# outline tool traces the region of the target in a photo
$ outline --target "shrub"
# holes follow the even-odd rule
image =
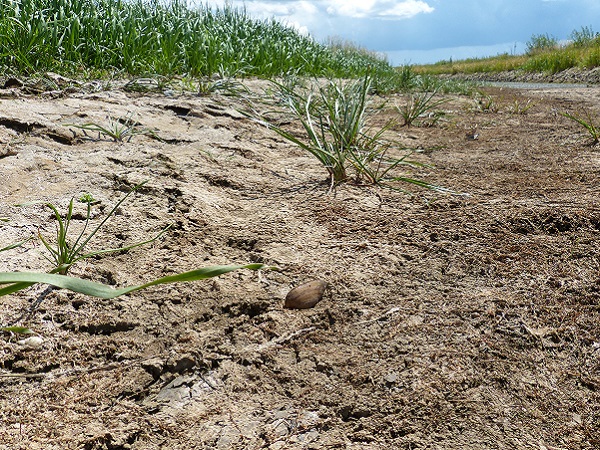
[[[558,42],[555,37],[551,36],[547,34],[532,35],[532,36],[526,45],[526,50],[527,54],[532,55],[542,52],[555,49],[558,47]]]
[[[570,36],[571,41],[573,46],[580,48],[587,47],[595,44],[599,44],[598,39],[600,37],[600,33],[595,33],[591,26],[585,26],[580,28],[582,30],[573,30]]]

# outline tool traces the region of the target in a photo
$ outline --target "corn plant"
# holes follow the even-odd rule
[[[403,120],[403,126],[409,127],[414,124],[417,119],[427,114],[432,113],[435,119],[436,115],[433,111],[436,107],[448,101],[448,99],[434,99],[438,92],[438,88],[434,90],[430,92],[415,93],[411,94],[407,103],[402,106],[396,106],[396,108]]]
[[[402,158],[390,158],[390,150],[397,149],[396,145],[384,138],[392,122],[378,129],[368,127],[369,103],[369,94],[371,83],[371,76],[365,76],[361,80],[345,83],[329,80],[324,86],[318,83],[312,92],[298,91],[281,84],[275,84],[280,90],[282,98],[295,118],[302,126],[306,139],[297,135],[263,119],[258,121],[273,130],[285,139],[314,156],[328,172],[331,188],[341,183],[352,180],[356,182],[390,186],[393,182],[406,182],[433,189],[443,189],[423,181],[403,176],[393,176],[391,171],[401,166],[417,167],[422,165],[408,159],[409,150]]]
[[[208,76],[218,73],[223,67],[229,75],[241,70],[248,74],[274,78],[295,69],[305,75],[321,76],[331,73],[337,76],[357,76],[365,73],[370,66],[385,72],[395,71],[385,60],[376,55],[351,46],[341,48],[325,45],[276,20],[257,20],[250,17],[244,9],[237,9],[228,5],[218,8],[196,2],[177,0],[169,2],[137,0],[120,1],[108,0],[0,0],[0,66],[13,68],[20,72],[39,73],[50,71],[65,73],[99,73],[113,72],[144,76],[150,74],[169,76],[175,75]]]
[[[600,127],[597,125],[595,120],[592,116],[591,112],[588,109],[585,114],[586,118],[579,117],[566,112],[561,114],[565,117],[579,124],[584,127],[592,138],[592,141],[591,145],[597,145],[600,141]]]

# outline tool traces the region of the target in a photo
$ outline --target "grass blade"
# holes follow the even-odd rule
[[[92,296],[105,299],[110,299],[153,286],[163,284],[195,281],[202,280],[218,276],[241,269],[258,270],[276,268],[257,263],[252,264],[238,265],[211,266],[204,268],[164,277],[152,281],[145,284],[116,289],[106,285],[74,277],[56,274],[28,272],[0,272],[0,284],[12,284],[4,289],[0,289],[0,296],[20,290],[37,283],[47,284]]]
[[[21,246],[33,238],[29,238],[27,239],[17,243],[15,243],[0,249],[0,252],[9,250],[20,247]]]

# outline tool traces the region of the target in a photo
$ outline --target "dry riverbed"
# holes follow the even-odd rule
[[[599,114],[600,88],[528,90],[486,89],[487,97],[449,96],[441,119],[432,127],[396,127],[389,133],[404,146],[420,150],[419,159],[434,166],[412,174],[468,195],[457,196],[414,190],[413,196],[390,190],[347,184],[330,193],[325,171],[317,161],[238,112],[249,107],[240,97],[126,91],[122,85],[86,85],[36,91],[17,81],[0,91],[0,218],[0,248],[43,230],[51,238],[55,226],[49,210],[40,206],[14,207],[18,202],[48,200],[64,211],[70,199],[89,192],[98,201],[93,210],[95,223],[134,185],[148,179],[148,183],[122,206],[90,246],[90,250],[118,246],[146,238],[173,224],[166,236],[152,245],[81,262],[73,268],[73,275],[118,286],[143,283],[157,277],[215,264],[260,262],[281,267],[279,273],[242,271],[204,282],[160,286],[109,301],[40,286],[1,299],[0,323],[27,326],[41,339],[20,344],[25,337],[4,333],[0,346],[0,449],[375,449],[600,449],[600,149],[589,144],[585,130],[559,113],[587,108]],[[132,117],[142,133],[120,143],[64,124],[108,123],[108,117]],[[40,242],[32,241],[23,248],[1,254],[0,270],[49,270]],[[291,287],[316,278],[329,283],[322,301],[309,310],[283,309],[284,299]],[[265,85],[251,81],[255,108],[267,110],[257,102]],[[376,119],[379,124],[395,112],[389,107]],[[397,96],[389,104],[406,102],[406,96]],[[75,202],[80,218],[85,204]],[[34,311],[28,308],[47,293]]]

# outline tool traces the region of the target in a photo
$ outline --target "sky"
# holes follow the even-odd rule
[[[244,7],[251,16],[261,19],[273,17],[287,23],[321,42],[326,42],[329,37],[352,42],[361,47],[384,54],[393,65],[431,63],[442,60],[492,56],[503,53],[514,54],[523,53],[532,35],[547,34],[561,40],[566,40],[573,30],[580,30],[584,26],[591,27],[596,32],[600,31],[600,0],[358,0],[215,0],[202,3],[212,6],[223,6],[226,2],[235,7]]]

